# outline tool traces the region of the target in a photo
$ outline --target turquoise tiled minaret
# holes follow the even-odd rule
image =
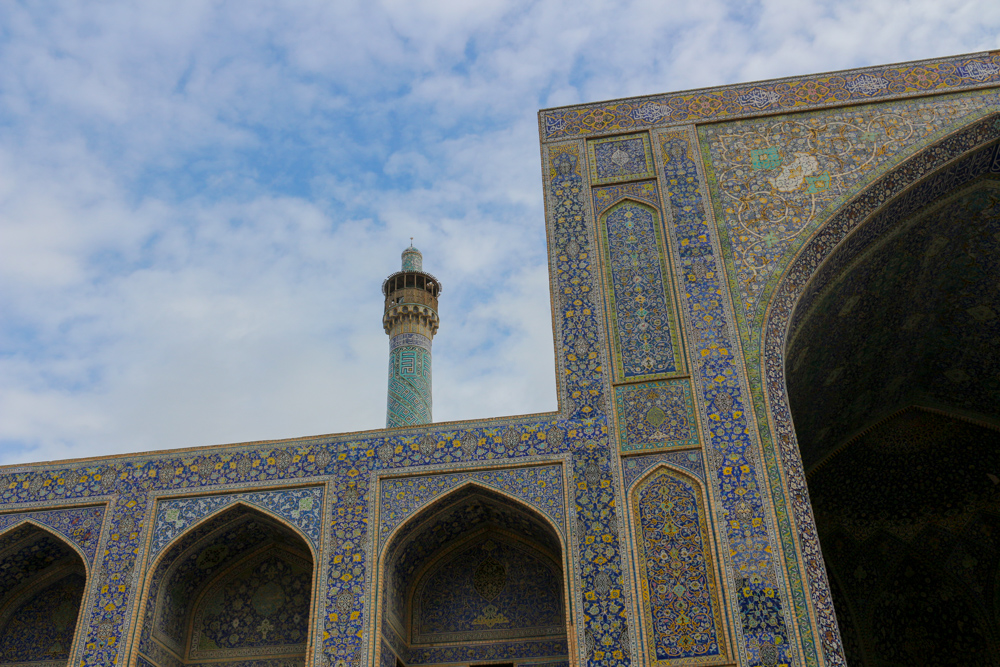
[[[440,281],[422,270],[422,255],[412,244],[402,252],[402,267],[400,271],[389,276],[383,283],[382,290],[385,297],[383,324],[385,332],[391,337],[386,427],[395,427],[428,423],[432,421],[431,363],[431,342],[439,327],[438,298],[441,290]]]

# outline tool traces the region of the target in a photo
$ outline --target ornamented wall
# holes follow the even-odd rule
[[[559,411],[553,413],[0,469],[0,562],[0,650],[7,662],[165,667],[206,664],[261,667],[387,665],[454,665],[510,661],[520,665],[844,665],[845,659],[786,391],[786,335],[852,261],[918,211],[998,173],[1000,53],[983,54],[549,110],[539,115]],[[802,452],[819,456],[825,442],[811,426]],[[57,609],[41,610],[33,590],[60,599]],[[802,372],[825,368],[819,358]]]

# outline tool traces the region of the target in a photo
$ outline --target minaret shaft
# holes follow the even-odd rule
[[[385,303],[383,326],[390,339],[390,356],[386,426],[392,427],[430,423],[432,419],[432,340],[439,324],[437,309],[440,284],[433,276],[422,271],[422,255],[412,246],[404,251],[402,257],[402,270],[390,276],[383,284]]]

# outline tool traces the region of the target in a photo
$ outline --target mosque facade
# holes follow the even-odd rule
[[[386,430],[0,468],[0,665],[182,667],[651,666],[711,665],[826,667],[845,665],[1000,664],[1000,96],[1000,51],[956,57],[543,110],[539,119],[558,400],[556,412],[452,423],[431,422],[430,361],[440,287],[413,247],[382,287],[391,349]]]

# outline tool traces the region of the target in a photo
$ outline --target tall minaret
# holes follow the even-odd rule
[[[432,422],[431,357],[431,341],[439,326],[438,302],[441,286],[436,277],[422,271],[422,255],[411,243],[402,253],[402,269],[385,280],[382,287],[385,303],[383,322],[384,330],[391,337],[387,413],[386,428],[427,423]]]

